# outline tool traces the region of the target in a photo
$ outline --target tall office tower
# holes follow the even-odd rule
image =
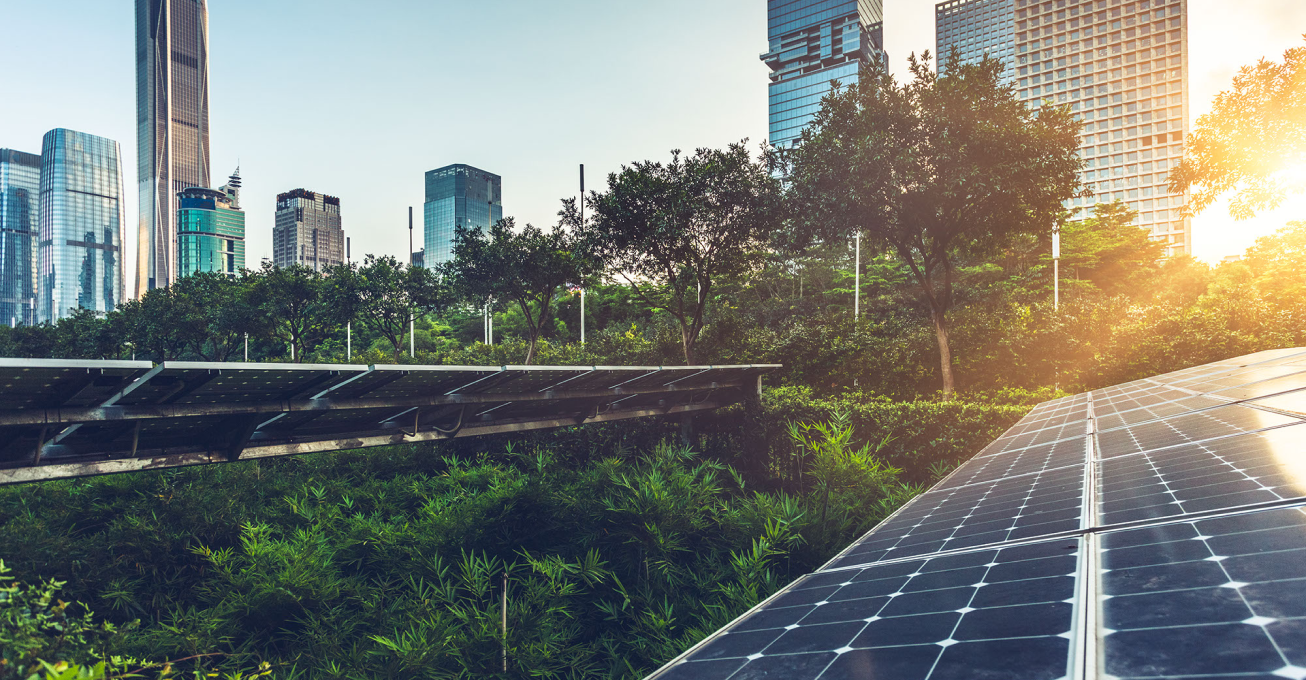
[[[1004,76],[1009,82],[1014,76],[1015,51],[1014,32],[1014,0],[950,0],[936,5],[936,68],[941,74],[952,48],[956,47],[962,62],[978,62],[986,55],[1004,62]]]
[[[208,68],[208,28],[206,0],[136,0],[136,49],[139,207],[137,272],[134,292],[138,296],[153,288],[166,286],[176,278],[175,208],[176,194],[190,186],[210,187]]]
[[[882,40],[882,0],[768,0],[768,51],[760,57],[771,70],[769,89],[769,141],[776,146],[791,145],[819,110],[821,99],[830,88],[830,82],[836,79],[845,84],[854,81],[863,65],[878,62],[888,66]]]
[[[424,232],[423,266],[429,266],[451,261],[455,229],[458,225],[468,229],[478,227],[486,228],[503,218],[501,177],[465,164],[455,164],[429,171],[425,175]]]
[[[1168,255],[1191,254],[1191,219],[1180,214],[1188,196],[1168,192],[1168,174],[1183,155],[1188,129],[1187,0],[1014,0],[1015,81],[1020,98],[1033,108],[1049,105],[1068,107],[1084,125],[1080,153],[1086,162],[1084,178],[1094,195],[1066,202],[1075,219],[1088,218],[1094,205],[1120,200],[1138,213],[1137,224],[1149,230],[1152,238],[1166,242]],[[944,6],[958,4],[951,0],[935,6],[941,17]],[[947,47],[940,32],[939,52]]]
[[[38,263],[38,322],[53,322],[68,315],[72,308],[82,308],[100,312],[109,312],[123,301],[124,275],[122,260],[125,216],[119,144],[113,140],[64,129],[55,129],[44,135],[41,160]]]
[[[36,242],[38,231],[41,156],[8,149],[0,149],[0,323],[9,326],[34,324],[37,293],[36,262]]]
[[[339,198],[300,188],[277,195],[273,234],[274,264],[280,267],[302,264],[319,271],[345,262],[345,238],[341,224],[340,202]]]
[[[245,267],[245,214],[240,210],[237,198],[227,185],[219,190],[195,187],[184,190],[178,196],[177,229],[179,275],[184,276],[199,272],[215,272],[234,277]]]

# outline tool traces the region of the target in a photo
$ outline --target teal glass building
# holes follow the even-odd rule
[[[221,273],[234,278],[245,266],[245,215],[229,191],[192,187],[179,193],[177,197],[177,238],[179,275],[184,276],[200,272]]]
[[[882,39],[883,0],[768,0],[768,51],[760,57],[771,70],[769,89],[769,142],[776,146],[788,146],[795,142],[820,108],[821,99],[829,90],[833,79],[845,84],[855,81],[861,68],[874,62],[888,66]]]
[[[119,143],[113,140],[65,129],[56,129],[47,133],[43,140],[39,203],[38,283],[38,322],[53,322],[68,315],[72,308],[82,308],[100,312],[112,311],[123,299],[124,277],[122,259],[122,246],[125,215]]]
[[[486,228],[503,218],[500,176],[465,164],[455,164],[429,171],[425,175],[424,230],[423,238],[425,267],[451,261],[455,229],[459,226],[469,229],[477,227]]]
[[[951,51],[954,47],[963,63],[976,63],[986,56],[1002,61],[1004,66],[1004,77],[1009,81],[1013,80],[1015,41],[1014,0],[947,0],[936,5],[936,68],[940,74]]]
[[[39,155],[8,149],[0,149],[0,323],[10,326],[34,324],[37,294],[36,263],[36,239],[39,227],[38,214],[41,159]]]

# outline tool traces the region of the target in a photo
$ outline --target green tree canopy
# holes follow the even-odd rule
[[[460,226],[456,231],[453,250],[454,258],[449,268],[453,283],[464,297],[479,301],[494,300],[515,305],[520,309],[525,323],[528,347],[525,362],[528,366],[533,360],[539,336],[552,319],[554,298],[564,285],[586,285],[595,268],[575,234],[560,226],[547,232],[528,224],[518,232],[511,217],[495,223],[486,234],[479,227],[469,231]]]
[[[611,275],[623,280],[648,307],[668,312],[679,325],[685,362],[694,364],[695,346],[704,325],[706,307],[718,278],[747,272],[760,264],[760,254],[779,216],[779,183],[763,158],[753,158],[743,141],[722,149],[699,149],[689,157],[674,149],[670,162],[640,161],[608,176],[606,191],[590,193],[593,217],[582,224],[572,202],[564,202],[563,223],[577,228]]]
[[[1082,163],[1076,152],[1080,125],[1065,108],[1047,106],[1032,110],[1016,99],[1014,90],[1001,82],[1002,64],[989,58],[978,64],[962,64],[954,51],[940,76],[934,73],[927,53],[909,60],[913,79],[901,85],[883,68],[867,68],[852,86],[833,88],[796,147],[783,153],[790,170],[790,196],[795,225],[788,244],[798,249],[816,241],[835,242],[864,233],[872,249],[890,252],[907,264],[930,309],[939,351],[943,393],[950,397],[955,385],[946,314],[954,304],[953,285],[958,259],[994,251],[1015,235],[1051,229],[1065,201],[1079,189],[1078,172]]]
[[[251,302],[262,312],[262,319],[271,330],[270,334],[291,348],[292,360],[302,361],[308,351],[323,340],[332,330],[346,321],[348,312],[327,294],[327,284],[322,274],[307,266],[297,264],[280,268],[265,260],[251,291]]]
[[[1231,89],[1217,95],[1211,112],[1200,117],[1188,140],[1185,157],[1171,173],[1171,192],[1182,192],[1197,186],[1190,207],[1198,213],[1228,191],[1234,193],[1229,212],[1236,219],[1250,219],[1257,211],[1276,208],[1288,195],[1306,190],[1306,46],[1286,50],[1282,64],[1262,59],[1254,66],[1244,66],[1234,78]]]
[[[1133,224],[1137,213],[1118,201],[1108,204],[1098,204],[1089,219],[1064,224],[1061,228],[1061,271],[1092,282],[1097,289],[1109,295],[1137,293],[1154,277],[1165,251],[1165,244],[1151,239],[1147,230]]]
[[[329,293],[325,297],[334,309],[350,318],[356,318],[370,331],[386,339],[392,347],[397,362],[411,322],[423,314],[445,309],[452,303],[452,297],[447,287],[443,285],[431,269],[405,265],[392,256],[367,255],[362,265],[348,264],[333,269],[329,278]]]

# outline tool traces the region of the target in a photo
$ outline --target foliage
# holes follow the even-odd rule
[[[1002,63],[987,58],[979,64],[963,64],[954,51],[939,76],[930,68],[928,51],[922,58],[910,57],[913,80],[900,86],[883,67],[866,68],[852,86],[833,89],[796,147],[784,153],[791,167],[791,193],[796,219],[789,245],[802,247],[814,240],[839,241],[864,232],[873,248],[889,251],[906,265],[928,305],[937,338],[944,396],[955,390],[946,316],[954,303],[954,278],[959,258],[991,252],[1004,245],[1011,235],[1049,229],[1061,210],[1061,203],[1078,189],[1078,125],[1067,110],[1047,107],[1031,111],[1018,100],[1011,86],[1002,84]]]
[[[1210,112],[1200,117],[1187,142],[1185,156],[1170,175],[1170,190],[1177,193],[1198,187],[1191,200],[1192,210],[1201,211],[1223,194],[1233,192],[1229,213],[1236,219],[1248,219],[1259,211],[1276,208],[1288,195],[1306,190],[1306,46],[1286,50],[1282,64],[1262,59],[1254,66],[1244,66],[1234,78],[1231,89],[1218,94]]]
[[[452,301],[448,288],[444,286],[431,269],[400,264],[393,256],[367,255],[361,267],[351,263],[334,268],[324,285],[326,291],[323,296],[343,318],[358,317],[363,325],[389,342],[393,351],[394,361],[399,361],[404,339],[408,334],[410,326],[418,317],[446,308]]]
[[[449,274],[465,299],[496,301],[517,306],[525,323],[526,355],[524,365],[532,362],[540,335],[552,319],[552,304],[563,285],[588,285],[594,267],[578,238],[562,227],[546,232],[529,224],[517,231],[512,218],[494,224],[486,235],[479,227],[469,232],[460,226],[456,231],[453,250],[454,258],[449,268]]]
[[[575,227],[612,275],[622,279],[647,307],[668,313],[679,323],[685,363],[695,363],[695,346],[704,325],[706,309],[720,277],[744,274],[754,268],[758,251],[767,239],[779,207],[778,182],[765,162],[752,158],[744,140],[723,150],[699,149],[691,156],[682,157],[679,150],[673,151],[670,163],[640,161],[609,176],[606,192],[591,192],[592,219],[582,223],[573,203],[566,203],[562,215],[564,223]]]
[[[291,360],[301,359],[344,321],[343,315],[345,311],[332,296],[328,295],[328,287],[322,273],[304,265],[296,264],[286,267],[277,267],[265,260],[260,273],[254,280],[250,294],[252,302],[267,320],[272,336],[289,347]]]

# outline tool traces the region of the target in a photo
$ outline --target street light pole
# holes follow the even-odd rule
[[[860,283],[860,229],[855,235],[855,275],[854,298],[854,317],[855,321],[859,319]]]
[[[413,263],[413,208],[409,205],[408,212],[409,250],[410,255],[409,260],[410,268]],[[415,358],[415,315],[410,313],[410,358]]]
[[[585,197],[584,193],[585,189],[584,184],[584,164],[579,164],[580,196],[579,204],[580,210],[580,219],[581,227],[583,230]],[[580,340],[581,344],[585,344],[585,291],[582,286],[580,293]]]
[[[1054,265],[1054,310],[1059,310],[1059,269],[1060,247],[1060,226],[1056,225],[1053,229],[1052,236],[1052,246]]]

